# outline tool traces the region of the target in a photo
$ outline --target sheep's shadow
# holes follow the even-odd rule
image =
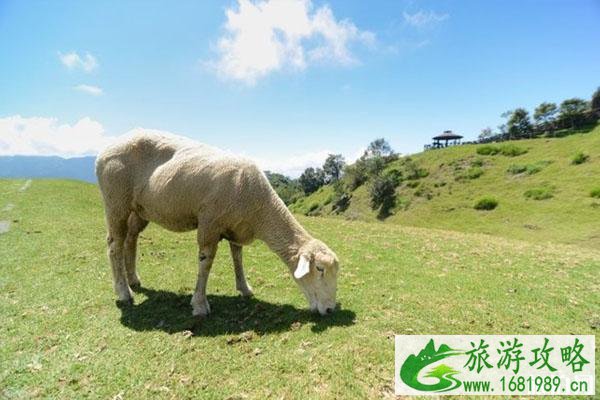
[[[216,295],[207,295],[212,311],[208,318],[200,319],[192,317],[190,303],[191,295],[185,295],[157,289],[141,288],[137,292],[144,294],[148,297],[139,304],[123,305],[119,306],[121,313],[121,323],[125,326],[137,331],[145,331],[160,330],[171,334],[190,330],[194,336],[215,336],[236,334],[251,330],[259,334],[280,332],[294,329],[305,323],[312,323],[312,332],[321,332],[333,326],[349,326],[354,324],[356,315],[352,310],[337,309],[332,315],[321,316],[304,309],[298,309],[291,305],[276,304],[260,300],[255,297],[249,298],[238,296]]]

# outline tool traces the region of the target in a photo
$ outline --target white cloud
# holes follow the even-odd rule
[[[186,141],[191,139],[170,132],[136,127],[119,136],[108,135],[101,123],[88,117],[82,118],[73,124],[61,123],[56,118],[36,117],[23,117],[19,115],[0,118],[0,156],[7,155],[33,155],[46,156],[53,155],[65,157],[96,155],[103,149],[118,139],[143,132],[150,132],[173,137]],[[337,154],[339,151],[321,150],[316,150],[304,153],[288,154],[282,154],[278,156],[258,157],[246,154],[245,157],[255,161],[261,169],[279,173],[296,178],[308,167],[321,167],[329,154]],[[362,155],[364,147],[353,153],[343,154],[347,163],[352,163]]]
[[[103,94],[103,92],[102,88],[95,86],[83,84],[81,84],[76,86],[75,85],[74,89],[91,95],[94,96],[99,96]]]
[[[188,139],[170,132],[136,127],[121,135],[116,136],[108,135],[101,123],[88,117],[81,118],[73,124],[59,123],[58,118],[36,117],[23,117],[18,115],[0,118],[0,155],[35,155],[46,156],[53,155],[65,157],[96,155],[103,149],[115,141],[124,137],[146,132],[176,137],[182,140]]]
[[[406,23],[414,27],[418,28],[422,28],[433,25],[437,23],[441,22],[449,18],[449,14],[438,14],[433,11],[425,11],[421,10],[412,14],[403,11],[403,17]]]
[[[304,70],[309,65],[316,62],[330,62],[345,65],[357,62],[349,47],[351,43],[356,42],[372,45],[376,39],[373,33],[360,30],[349,20],[337,20],[329,6],[325,5],[314,10],[311,0],[267,0],[256,2],[248,0],[238,0],[238,9],[228,8],[226,12],[225,34],[217,42],[218,60],[207,63],[223,78],[241,81],[252,86],[259,79],[272,72],[288,68],[294,70]]]
[[[261,169],[279,173],[292,177],[298,177],[307,167],[320,167],[331,152],[326,150],[320,150],[301,154],[295,154],[278,159],[276,158],[264,158],[249,156],[247,157],[256,162]]]
[[[339,154],[339,151],[321,150],[317,150],[304,153],[298,153],[290,155],[284,155],[280,158],[269,157],[268,159],[258,157],[246,156],[256,162],[262,170],[280,173],[293,178],[299,177],[306,168],[313,167],[321,167],[329,154]],[[346,163],[354,163],[364,152],[364,147],[352,153],[346,154],[341,154],[344,156]]]
[[[71,70],[79,68],[88,73],[92,71],[98,67],[98,63],[96,58],[88,52],[85,53],[85,55],[81,56],[76,52],[71,52],[64,54],[59,52],[58,55],[61,63]]]
[[[0,118],[0,155],[58,155],[66,157],[97,154],[100,150],[116,138],[108,136],[100,123],[87,117],[81,119],[73,124],[60,124],[56,118],[33,117],[28,118],[18,115]]]

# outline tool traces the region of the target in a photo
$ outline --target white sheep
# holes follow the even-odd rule
[[[199,249],[199,266],[197,284],[191,303],[194,316],[205,316],[211,311],[206,296],[207,281],[219,241],[226,238],[229,242],[234,266],[237,290],[244,296],[252,296],[252,291],[245,278],[242,261],[242,247],[257,239],[264,241],[285,263],[307,298],[311,310],[324,314],[330,313],[335,309],[338,258],[325,244],[309,235],[288,210],[269,183],[263,172],[252,162],[187,139],[144,132],[110,146],[99,155],[96,162],[96,173],[104,201],[107,227],[108,254],[112,268],[115,290],[121,302],[132,302],[133,296],[130,288],[141,285],[136,270],[136,252],[138,235],[150,221],[176,232],[196,230]]]

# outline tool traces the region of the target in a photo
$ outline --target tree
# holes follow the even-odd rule
[[[316,168],[308,167],[302,174],[299,179],[299,183],[303,190],[307,195],[314,192],[324,185],[325,182],[323,170]]]
[[[367,181],[368,178],[367,167],[363,159],[359,159],[352,165],[347,165],[344,169],[344,180],[347,184],[350,191],[353,191]]]
[[[498,129],[500,133],[500,135],[502,139],[507,140],[511,139],[510,134],[508,130],[507,123],[505,123],[498,126]],[[513,112],[512,110],[508,110],[501,114],[501,117],[506,119],[510,118]]]
[[[517,138],[530,137],[533,130],[531,124],[529,116],[528,111],[523,108],[516,108],[511,114],[509,118],[507,123],[507,127],[509,135],[509,138]]]
[[[387,159],[385,157],[378,155],[367,158],[357,161],[360,163],[364,163],[364,167],[368,176],[373,178],[379,175],[385,168],[387,163]]]
[[[323,165],[323,170],[325,178],[325,182],[328,183],[336,182],[340,179],[343,169],[345,165],[345,160],[341,154],[329,154]]]
[[[585,119],[585,112],[589,104],[585,100],[578,98],[571,98],[563,101],[560,106],[559,119],[564,122],[569,124],[569,126],[573,129],[580,127],[583,123]]]
[[[489,127],[482,129],[480,134],[479,135],[479,141],[484,141],[488,140],[493,136],[493,132],[491,128]]]
[[[385,157],[394,156],[395,153],[387,141],[383,138],[378,138],[370,143],[365,152],[363,156],[364,158],[379,157]]]
[[[557,113],[558,109],[555,103],[542,102],[535,110],[534,113],[534,118],[539,130],[551,131],[553,130],[554,116]]]
[[[397,185],[397,181],[393,176],[387,175],[383,175],[375,178],[370,188],[371,206],[373,210],[379,208],[378,218],[383,219],[390,215],[391,209],[395,206],[396,198],[395,192]]]
[[[600,86],[594,93],[592,96],[590,104],[592,111],[596,112],[600,117]]]
[[[345,211],[349,206],[352,195],[346,191],[346,186],[342,180],[338,180],[333,183],[334,195],[332,202],[333,202],[332,211],[338,214]]]
[[[298,182],[298,180],[292,179],[288,177],[278,173],[273,173],[269,171],[265,171],[265,174],[272,186],[276,192],[286,205],[293,203],[301,197],[303,196],[303,191]]]

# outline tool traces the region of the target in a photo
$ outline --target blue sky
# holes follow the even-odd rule
[[[502,112],[520,105],[531,110],[542,101],[560,101],[569,97],[589,98],[600,82],[600,1],[318,1],[288,0],[252,1],[82,1],[5,1],[0,1],[0,154],[92,154],[111,138],[140,127],[173,132],[255,158],[264,167],[295,175],[304,167],[320,162],[328,152],[340,152],[353,159],[374,137],[385,137],[401,153],[416,152],[435,134],[448,128],[474,139],[483,127],[500,125]]]

